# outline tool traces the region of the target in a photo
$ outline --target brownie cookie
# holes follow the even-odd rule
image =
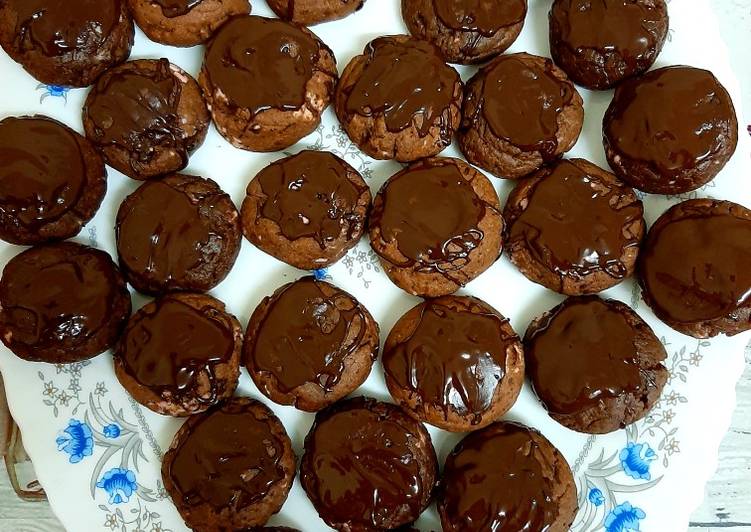
[[[185,416],[205,411],[211,406],[232,396],[238,382],[242,343],[242,329],[236,318],[227,312],[222,302],[210,296],[201,294],[180,293],[163,296],[141,308],[130,319],[115,354],[115,372],[120,382],[135,400],[159,414],[176,416]]]
[[[26,360],[53,363],[69,363],[89,359],[112,347],[117,341],[131,312],[131,299],[122,276],[106,252],[71,242],[64,242],[37,246],[26,250],[10,260],[5,267],[0,282],[0,338],[13,353]]]
[[[134,39],[134,25],[124,0],[1,0],[0,5],[0,45],[12,59],[20,64],[31,75],[44,84],[71,87],[84,87],[93,83],[104,71],[128,58]]]
[[[499,56],[471,78],[466,87],[462,123],[459,132],[459,145],[467,160],[499,177],[512,179],[527,175],[539,169],[543,164],[552,162],[574,146],[582,129],[584,114],[582,98],[563,72],[548,59],[523,53]]]
[[[297,268],[308,270],[328,267],[346,254],[348,250],[355,246],[364,232],[371,201],[370,189],[358,172],[342,159],[330,152],[307,150],[276,161],[260,171],[248,185],[241,212],[243,232],[248,240],[265,252]]]
[[[438,474],[437,460],[430,436],[424,426],[409,416],[398,406],[362,397],[336,403],[317,414],[313,425],[305,440],[305,451],[300,468],[301,484],[322,519],[334,529],[345,532],[360,530],[387,530],[413,523],[429,504]]]
[[[711,72],[685,66],[672,66],[651,71],[640,77],[624,81],[617,89],[603,119],[603,137],[607,160],[619,178],[639,190],[657,194],[681,194],[698,188],[712,180],[725,165],[735,151],[738,139],[738,124],[733,104],[728,93]]]
[[[305,411],[317,411],[344,397],[359,387],[366,379],[377,356],[379,347],[379,327],[368,311],[350,294],[326,282],[305,277],[277,289],[272,296],[264,298],[250,318],[244,345],[244,362],[253,380],[260,391],[276,403],[294,406]]]
[[[207,133],[210,117],[197,82],[185,72],[165,59],[145,60],[132,61],[111,69],[99,78],[88,95],[83,108],[83,123],[86,135],[101,151],[108,164],[134,179],[146,179],[180,170],[187,166],[189,155],[202,144]]]
[[[407,292],[424,297],[435,297],[452,293],[479,275],[496,261],[501,252],[504,223],[497,194],[491,183],[484,175],[461,160],[448,158],[432,158],[414,163],[388,179],[376,196],[369,224],[370,243],[373,249],[380,257],[384,270],[392,281]]]
[[[436,155],[451,143],[453,135],[461,120],[462,83],[458,73],[444,62],[434,45],[411,37],[399,35],[377,38],[369,43],[362,54],[352,59],[345,69],[336,90],[335,109],[340,122],[352,141],[365,153],[376,159],[395,159],[404,163]]]
[[[229,142],[237,148],[261,152],[278,151],[291,145],[310,133],[320,124],[321,115],[332,99],[337,79],[336,61],[332,51],[307,28],[283,21],[255,16],[235,17],[220,28],[208,42],[199,81],[202,87],[218,131]]]
[[[732,202],[707,199],[694,199],[675,205],[664,213],[652,226],[642,247],[638,269],[643,298],[661,320],[677,331],[698,338],[707,338],[720,334],[733,335],[751,329],[751,210]]]
[[[231,199],[214,181],[195,176],[173,174],[158,180],[146,182],[124,200],[118,211],[116,221],[116,239],[120,265],[128,281],[140,292],[153,295],[175,290],[208,291],[224,279],[234,264],[240,250],[241,234],[238,213]]]
[[[642,74],[651,67],[661,50],[668,34],[669,22],[666,0],[599,0],[595,2],[582,0],[555,0],[549,15],[550,48],[552,57],[574,82],[591,89],[600,90],[611,88],[627,78]]]
[[[572,473],[563,455],[540,432],[515,423],[501,421],[465,437],[447,457],[437,498],[442,527],[445,532],[455,532],[473,530],[568,532],[577,511],[577,490]]]
[[[340,19],[349,15],[362,8],[364,4],[365,0],[268,0],[268,3],[272,10],[282,19],[302,24],[310,25],[328,21]]]
[[[29,245],[74,237],[94,215],[102,202],[107,188],[106,171],[102,157],[85,138],[56,120],[39,115],[31,117],[9,117],[0,121],[0,238],[14,244]]]
[[[642,204],[630,187],[622,183],[612,174],[583,159],[561,160],[541,170],[530,178],[520,181],[509,197],[503,214],[508,224],[506,247],[509,258],[527,278],[557,292],[569,295],[579,295],[599,292],[617,284],[633,274],[641,240],[645,231]]]
[[[667,356],[665,348],[649,326],[628,306],[616,300],[603,300],[596,296],[570,297],[531,323],[525,334],[524,347],[527,371],[535,391],[552,418],[570,429],[591,434],[605,434],[623,428],[643,418],[657,401],[668,378],[668,372],[663,363]]]
[[[162,477],[164,485],[188,527],[203,532],[220,532],[264,525],[272,515],[280,510],[287,497],[295,476],[296,460],[289,437],[280,421],[268,407],[254,399],[236,397],[201,414],[189,417],[177,433],[162,462]]]
[[[128,0],[131,12],[137,24],[151,40],[168,45],[184,47],[197,45],[207,40],[221,25],[234,16],[248,14],[251,8],[249,0]]]
[[[479,63],[503,52],[515,41],[522,29],[527,11],[527,0],[502,0],[494,2],[483,0],[401,0],[402,16],[411,34],[416,37],[430,41],[438,47],[446,60],[452,63],[468,64]]]
[[[516,401],[524,381],[524,358],[521,341],[504,316],[488,304],[474,297],[458,296],[445,296],[425,301],[410,310],[397,321],[386,340],[382,360],[387,386],[394,400],[419,419],[443,429],[455,432],[475,430],[488,425],[502,416]]]

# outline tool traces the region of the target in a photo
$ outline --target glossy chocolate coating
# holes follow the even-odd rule
[[[523,21],[527,11],[527,5],[525,0],[504,0],[500,1],[482,0],[432,0],[436,14],[447,27],[456,30],[470,32],[477,32],[488,38],[503,28],[515,25]]]
[[[186,15],[195,7],[200,4],[203,0],[151,0],[160,7],[162,12],[165,17],[170,18]]]

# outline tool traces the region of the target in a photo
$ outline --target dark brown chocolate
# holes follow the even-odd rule
[[[491,2],[487,0],[433,0],[435,12],[442,22],[451,29],[470,32],[477,32],[489,38],[502,29],[522,22],[526,16],[527,4],[525,0],[506,0],[499,2]]]
[[[185,15],[191,11],[195,7],[200,4],[203,0],[152,0],[155,4],[159,5],[164,16],[168,18],[173,18]]]

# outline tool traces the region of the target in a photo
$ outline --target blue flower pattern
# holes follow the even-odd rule
[[[137,489],[136,477],[133,471],[121,468],[113,468],[106,472],[101,479],[95,486],[103,489],[109,494],[109,504],[119,504],[128,502],[131,496]]]
[[[66,427],[56,439],[57,449],[69,455],[69,461],[72,465],[78,463],[86,457],[93,454],[94,443],[91,430],[89,426],[79,420],[71,419]]]
[[[651,480],[650,463],[657,459],[657,455],[647,443],[636,443],[630,442],[620,453],[619,458],[624,471],[630,477],[637,480]]]
[[[608,515],[605,520],[604,525],[606,532],[633,532],[640,531],[640,521],[646,517],[645,512],[639,508],[633,506],[628,502],[624,502],[613,509]]]
[[[601,506],[605,502],[605,498],[603,493],[600,489],[596,488],[591,488],[588,495],[588,498],[591,503],[598,507]]]
[[[312,272],[315,279],[315,280],[320,281],[324,280],[326,277],[327,273],[326,269],[316,269]]]
[[[103,433],[105,437],[113,439],[119,437],[121,432],[120,427],[116,424],[108,424],[103,429]]]
[[[62,98],[67,104],[67,96],[71,89],[69,87],[65,87],[57,85],[50,85],[40,84],[37,86],[37,90],[41,90],[42,94],[40,98],[40,103],[42,103],[46,98],[50,97],[57,98]]]

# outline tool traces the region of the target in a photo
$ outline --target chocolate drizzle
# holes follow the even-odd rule
[[[74,133],[63,125],[45,117],[23,118],[8,117],[0,122],[0,216],[12,218],[13,222],[32,229],[57,220],[75,207],[83,191],[86,177],[86,168],[78,141]]]
[[[449,28],[462,31],[477,32],[486,37],[491,37],[501,29],[518,24],[524,20],[527,10],[526,0],[505,0],[501,1],[485,0],[432,0],[435,12],[440,20]]]
[[[440,58],[434,46],[426,42],[415,39],[398,40],[393,37],[380,37],[370,42],[365,49],[366,62],[359,78],[354,85],[346,89],[346,113],[369,117],[382,115],[387,129],[394,134],[412,126],[416,127],[421,137],[426,137],[432,127],[439,125],[441,137],[450,140],[452,129],[445,122],[444,116],[454,100],[454,91],[460,80],[458,73]]]
[[[203,2],[203,0],[151,0],[156,4],[161,7],[161,10],[164,16],[168,18],[174,18],[188,14],[192,9]]]
[[[222,27],[209,43],[204,60],[203,70],[215,89],[221,90],[231,105],[249,110],[253,116],[267,109],[296,110],[306,105],[307,83],[312,77],[319,55],[321,43],[297,26],[283,21],[255,16],[235,17]]]
[[[258,328],[250,356],[256,370],[272,374],[280,391],[287,393],[307,383],[315,384],[326,392],[330,392],[339,381],[344,370],[344,361],[360,347],[366,330],[366,319],[362,308],[357,301],[345,292],[311,277],[305,277],[283,287],[272,296],[266,316]],[[324,289],[335,292],[330,297],[325,294]]]

